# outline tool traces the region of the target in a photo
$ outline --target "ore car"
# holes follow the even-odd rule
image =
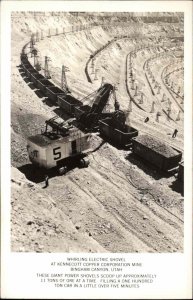
[[[172,147],[167,144],[166,143],[146,134],[144,134],[132,139],[133,143],[133,153],[134,153],[139,156],[143,159],[157,167],[157,168],[167,172],[171,172],[178,169],[179,162],[180,162],[182,157],[182,153],[179,150]]]

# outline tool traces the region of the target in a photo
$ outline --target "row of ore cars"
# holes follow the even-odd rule
[[[142,135],[136,136],[136,133],[132,134],[132,129],[131,132],[128,131],[127,133],[121,132],[119,136],[123,136],[127,135],[130,140],[132,144],[132,150],[134,154],[153,165],[158,169],[165,171],[172,174],[178,170],[178,179],[183,182],[184,174],[184,164],[185,163],[181,162],[182,156],[182,152],[151,136],[147,135]],[[67,114],[74,117],[78,117],[83,112],[85,112],[85,108],[82,104],[82,102],[75,98],[70,94],[66,94],[63,90],[56,86],[50,81],[37,71],[31,64],[28,59],[28,57],[25,53],[21,53],[21,65],[25,74],[32,83],[47,97],[56,105],[64,109]],[[112,140],[115,138],[115,133],[116,129],[112,130],[111,125],[104,121],[100,121],[99,130],[101,129],[103,139]],[[89,107],[86,108],[89,110]]]

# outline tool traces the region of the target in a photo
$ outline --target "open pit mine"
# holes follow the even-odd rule
[[[107,252],[116,253],[155,252],[159,253],[176,252],[183,252],[184,207],[183,186],[184,166],[183,162],[184,84],[184,21],[182,13],[146,13],[22,12],[13,12],[12,17],[11,48],[11,212],[11,247],[13,252]]]

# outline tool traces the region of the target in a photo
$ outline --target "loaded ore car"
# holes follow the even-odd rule
[[[64,109],[67,113],[74,115],[75,111],[75,107],[79,107],[82,106],[82,102],[77,99],[71,95],[69,94],[67,94],[63,96],[58,96],[58,97],[57,101],[59,106]]]
[[[28,69],[27,70],[27,74],[26,74],[30,81],[32,81],[32,77],[34,74],[38,74],[38,72],[32,67]]]
[[[29,67],[29,65],[27,64],[22,64],[22,68],[24,73],[25,73],[26,76],[27,74],[27,70]]]
[[[28,153],[30,161],[35,165],[46,170],[51,170],[56,169],[60,175],[64,174],[67,170],[73,163],[77,164],[81,167],[88,167],[89,162],[86,155],[90,150],[90,134],[88,133],[86,134],[81,131],[72,125],[62,120],[62,122],[58,122],[59,118],[55,117],[45,122],[46,126],[45,131],[40,134],[28,137],[27,146]]]
[[[124,126],[117,126],[119,125],[118,123],[114,125],[112,121],[113,121],[112,118],[107,118],[103,120],[100,120],[99,123],[99,129],[101,136],[106,138],[112,142],[112,143],[117,145],[121,147],[126,147],[130,146],[132,142],[132,138],[137,136],[138,135],[138,131],[136,129],[125,124]]]
[[[65,96],[65,92],[59,88],[55,86],[50,86],[52,87],[47,87],[45,92],[47,97],[54,103],[57,104],[57,97],[60,96]]]
[[[155,166],[159,169],[168,172],[175,170],[177,170],[179,162],[180,162],[182,157],[182,153],[178,150],[155,138],[151,136],[147,135],[144,134],[139,136],[132,139],[133,143],[133,153],[134,153]]]
[[[27,65],[31,66],[30,62],[29,62],[27,54],[21,53],[20,57],[22,66],[24,64],[29,64]]]
[[[84,105],[80,107],[75,107],[74,110],[75,116],[77,119],[84,113],[89,113],[89,112],[91,109],[92,108],[88,105]]]
[[[33,67],[30,65],[26,64],[22,64],[22,67],[24,71],[26,76],[28,77],[29,76],[28,71],[28,69],[31,69]],[[32,69],[32,70],[33,70],[34,69]]]
[[[37,85],[38,80],[44,79],[44,76],[41,74],[37,72],[35,74],[34,72],[31,76],[31,80],[34,84],[36,87]]]
[[[25,72],[28,70],[26,69],[32,68],[32,66],[28,60],[25,60],[25,62],[21,62],[21,65]]]
[[[37,82],[37,87],[41,90],[44,95],[46,92],[47,87],[53,87],[54,85],[54,84],[50,82],[50,81],[45,78],[41,79],[38,79]]]

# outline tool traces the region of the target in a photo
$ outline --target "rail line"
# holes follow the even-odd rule
[[[128,88],[127,81],[127,77],[125,78],[126,88],[126,89],[131,100],[132,97]],[[148,130],[145,130],[140,128],[140,132],[143,132],[153,137],[155,137],[155,135],[150,134]],[[162,138],[162,140],[172,147],[174,146],[167,141],[167,140]],[[175,146],[176,149],[183,152],[183,148],[180,148]],[[166,116],[167,114],[167,112],[162,109],[162,111],[163,111]],[[171,117],[170,118],[171,120],[175,122]],[[130,53],[130,52],[126,55],[128,56]],[[126,67],[127,69],[127,65],[128,65],[126,62]],[[146,112],[145,110],[141,108],[142,110]],[[127,76],[127,72],[126,71],[126,76]],[[148,46],[147,48],[149,48]],[[173,130],[173,127],[172,128]]]
[[[128,82],[128,57],[132,51],[128,53],[126,57],[126,62],[125,75],[125,79],[126,89],[130,99],[139,109],[145,111],[134,99],[131,94],[129,89]]]
[[[168,87],[169,86],[165,85],[163,75],[164,72],[167,67],[165,67],[162,71],[161,78],[164,85],[170,94],[173,99],[177,105],[181,110],[183,113],[184,111],[184,110],[180,104],[178,102],[173,95],[171,91]]]
[[[172,121],[176,123],[176,121],[170,116],[168,114],[162,106],[162,104],[160,102],[159,100],[159,102],[161,106],[162,112]],[[153,96],[155,96],[155,94],[150,83],[147,75],[145,71],[146,81],[147,79],[147,81]],[[162,76],[163,73],[167,67],[167,65],[162,71],[161,75],[161,79],[165,87],[168,89],[164,83]],[[143,70],[145,67],[145,65],[147,61],[146,60],[143,66]],[[163,54],[167,55],[169,54],[165,53]],[[168,90],[168,91],[170,94],[172,93]],[[171,54],[168,55],[172,56]],[[176,101],[175,98],[174,100]],[[172,98],[174,98],[173,96]]]
[[[130,91],[129,90],[127,76],[128,76],[127,71],[128,62],[126,60],[126,87],[128,94],[130,98],[135,104],[136,106],[142,110],[148,112],[138,104],[131,95]],[[147,60],[146,60],[143,65],[143,69],[145,73],[145,76],[151,91],[152,95],[155,96],[155,94],[150,83],[146,73],[144,69],[145,67],[146,62],[147,64]],[[154,49],[154,50],[158,47],[144,47],[144,48],[138,50],[134,53],[147,49]],[[163,113],[167,115],[167,113],[162,109]],[[130,54],[134,51],[131,51],[128,55],[132,55]],[[170,120],[175,121],[170,117],[169,115]],[[155,58],[158,56],[153,57]],[[128,59],[128,57],[127,55],[127,59]],[[149,62],[149,59],[148,60]]]
[[[100,53],[104,50],[106,49],[114,42],[121,39],[125,39],[123,38],[116,38],[114,37],[113,39],[106,44],[104,45],[93,53],[88,60],[85,67],[85,72],[88,82],[92,83],[92,81],[89,74],[88,69],[89,64],[93,58],[94,58]]]
[[[174,73],[179,71],[184,70],[184,67],[180,67],[176,69],[175,69],[167,74],[167,75],[164,77],[169,76]],[[173,65],[173,64],[172,63],[172,65]]]

